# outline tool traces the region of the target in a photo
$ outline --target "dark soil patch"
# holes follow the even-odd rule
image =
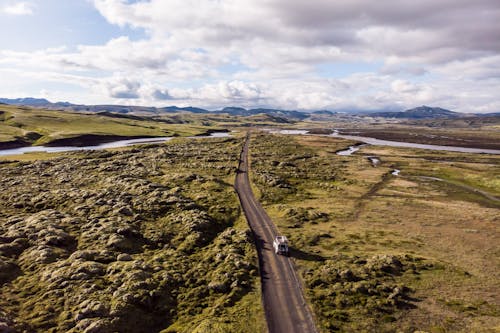
[[[54,147],[63,146],[73,146],[77,147],[90,146],[121,140],[137,139],[144,138],[148,138],[151,136],[129,136],[107,135],[102,135],[87,134],[83,135],[62,139],[58,139],[45,144],[45,146],[50,146]]]
[[[17,139],[13,141],[4,142],[0,142],[0,150],[9,149],[21,148],[22,147],[30,146],[30,144],[29,143],[19,139]]]
[[[321,128],[314,128],[316,129],[311,129],[307,132],[310,134],[327,135],[329,135],[333,133],[333,130],[329,129]]]
[[[490,138],[477,136],[455,136],[449,133],[444,133],[426,132],[421,129],[413,131],[406,129],[379,129],[375,130],[365,129],[360,129],[350,130],[349,129],[341,131],[341,134],[346,135],[353,135],[371,137],[376,139],[423,144],[463,147],[470,148],[493,149],[500,149],[500,143]]]

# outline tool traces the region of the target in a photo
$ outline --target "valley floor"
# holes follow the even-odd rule
[[[168,143],[113,150],[29,155],[3,158],[0,164],[0,332],[88,332],[105,331],[138,332],[264,332],[266,327],[261,302],[258,263],[252,238],[242,214],[233,186],[244,137],[237,134],[230,138],[196,139],[174,139]],[[355,143],[333,137],[280,135],[254,131],[250,145],[250,175],[254,191],[281,232],[291,241],[291,255],[298,268],[319,329],[323,332],[496,332],[500,327],[500,233],[498,228],[500,207],[500,155],[472,154],[389,147],[365,146],[351,156],[340,156],[335,153]],[[376,156],[381,161],[375,167],[368,158]]]

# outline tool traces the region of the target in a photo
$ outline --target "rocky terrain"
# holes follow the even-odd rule
[[[156,332],[193,332],[211,326],[214,319],[229,330],[234,329],[233,321],[249,319],[231,316],[232,311],[242,308],[241,300],[254,293],[257,270],[251,239],[245,225],[241,227],[239,206],[232,184],[242,140],[229,138],[204,140],[178,140],[167,144],[116,151],[96,151],[68,153],[56,158],[31,162],[3,162],[0,167],[0,332]]]
[[[402,282],[404,275],[418,275],[422,271],[435,269],[435,265],[419,258],[408,255],[377,254],[370,257],[350,256],[339,254],[319,263],[313,268],[309,269],[304,273],[307,287],[310,291],[310,296],[324,327],[331,331],[356,329],[390,331],[388,323],[396,321],[395,313],[407,309],[416,308],[414,295],[414,290]],[[351,328],[347,329],[349,322],[356,321],[358,317],[363,319],[364,323],[355,329]]]

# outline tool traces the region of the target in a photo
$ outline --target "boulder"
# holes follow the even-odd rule
[[[99,317],[105,317],[107,314],[107,310],[105,306],[100,302],[87,300],[88,301],[84,301],[80,306],[80,310],[77,313],[75,317],[75,321],[79,321],[83,319]]]
[[[111,249],[126,252],[133,251],[136,246],[136,245],[133,240],[130,239],[118,234],[112,234],[108,239],[106,246]]]
[[[133,212],[130,207],[126,206],[122,207],[121,207],[115,210],[114,213],[115,214],[127,216],[133,216]]]
[[[122,253],[117,256],[117,260],[120,261],[131,261],[134,259],[128,254],[126,254]]]
[[[0,284],[10,281],[14,279],[20,274],[20,270],[18,266],[10,259],[4,257],[0,257]]]

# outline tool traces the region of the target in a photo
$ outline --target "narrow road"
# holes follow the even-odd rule
[[[240,157],[240,163],[235,183],[235,188],[239,196],[243,211],[254,234],[258,254],[262,286],[263,302],[269,333],[317,333],[311,313],[303,295],[300,281],[297,277],[293,264],[289,257],[274,254],[272,243],[277,231],[269,216],[254,196],[251,188],[248,173],[248,154],[250,139],[248,135]]]

